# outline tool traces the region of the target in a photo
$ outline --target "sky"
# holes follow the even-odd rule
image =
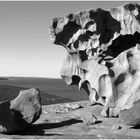
[[[70,13],[78,12],[80,10],[84,10],[94,8],[99,8],[107,9],[113,7],[117,7],[129,2],[125,1],[67,1],[29,1],[31,2],[25,1],[0,1],[0,76],[36,77],[60,78],[60,70],[63,62],[67,54],[66,50],[61,46],[51,44],[49,36],[49,27],[52,23],[52,18],[64,16]]]

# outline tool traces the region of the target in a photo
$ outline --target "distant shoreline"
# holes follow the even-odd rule
[[[84,90],[79,91],[77,87],[78,86],[72,85],[74,86],[69,86],[65,83],[63,79],[45,78],[31,77],[10,77],[6,76],[8,77],[0,77],[0,85],[4,85],[17,87],[24,88],[36,88],[41,90],[43,94],[45,94],[47,93],[51,95],[55,95],[60,97],[70,99],[76,101],[88,99],[88,95],[86,94]],[[12,91],[8,91],[12,93],[14,92]],[[14,88],[10,88],[11,90]]]

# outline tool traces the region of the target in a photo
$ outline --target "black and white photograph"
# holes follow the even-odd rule
[[[41,1],[37,0],[33,1],[13,1],[0,1],[0,139],[140,139],[140,1],[78,1],[49,1],[45,0]]]

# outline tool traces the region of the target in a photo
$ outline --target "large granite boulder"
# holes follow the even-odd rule
[[[31,124],[35,122],[40,116],[42,112],[41,103],[41,99],[39,94],[39,90],[33,88],[31,89],[25,90],[21,90],[19,94],[15,99],[11,101],[7,101],[0,103],[0,132],[3,133],[9,134],[14,133],[20,132],[25,130],[31,126]]]
[[[102,116],[117,116],[120,111],[122,110],[131,108],[136,101],[139,100],[140,96],[138,93],[140,92],[139,85],[140,87],[139,76],[139,62],[140,48],[138,44],[140,44],[140,6],[135,3],[131,3],[116,8],[112,8],[108,10],[99,9],[92,9],[71,14],[64,17],[58,17],[53,19],[52,27],[51,25],[50,30],[50,36],[52,43],[65,47],[68,53],[61,70],[61,75],[62,77],[68,85],[78,85],[79,89],[84,88],[88,94],[91,102],[99,102],[105,106],[102,112]]]

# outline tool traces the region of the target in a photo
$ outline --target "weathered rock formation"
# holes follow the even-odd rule
[[[10,101],[6,101],[0,104],[0,132],[2,133],[6,133],[8,134],[20,132],[25,130],[40,117],[42,110],[41,105],[41,101],[39,93],[39,90],[33,88],[31,89],[25,90],[21,90],[19,94],[14,100]]]
[[[85,11],[81,11],[77,13],[71,14],[64,17],[54,18],[52,26],[50,28],[50,37],[53,44],[64,46],[67,50],[68,54],[65,60],[61,70],[61,75],[62,77],[68,85],[78,85],[79,89],[83,88],[88,92],[90,101],[96,101],[101,103],[105,105],[101,115],[117,116],[120,111],[124,109],[128,109],[132,107],[134,102],[136,102],[140,97],[140,84],[139,80],[140,62],[140,45],[140,7],[137,3],[131,4],[132,3],[116,8],[112,8],[108,11],[100,9],[92,9]]]

